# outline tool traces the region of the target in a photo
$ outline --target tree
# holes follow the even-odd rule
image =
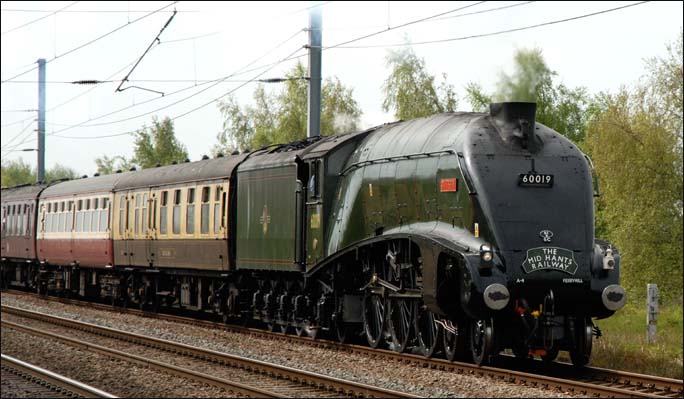
[[[132,161],[144,168],[154,167],[157,163],[164,165],[172,164],[172,161],[183,162],[188,156],[186,147],[176,139],[172,121],[167,117],[160,121],[155,117],[153,117],[153,125],[149,128],[145,127],[136,133],[134,156]]]
[[[435,77],[427,72],[424,59],[418,58],[412,48],[408,46],[400,50],[389,50],[386,60],[386,64],[391,70],[390,75],[385,81],[382,87],[384,98],[382,106],[384,111],[394,110],[395,117],[403,120],[407,120],[444,112],[453,112],[457,106],[457,100],[453,86],[447,83],[447,76],[443,73],[443,83],[439,86],[435,87]]]
[[[56,164],[53,168],[46,170],[45,175],[45,180],[48,182],[56,181],[62,179],[74,179],[78,177],[77,173],[74,169],[60,165],[61,164]]]
[[[536,120],[541,123],[559,132],[577,143],[581,142],[584,138],[587,121],[595,110],[585,88],[581,87],[572,89],[561,83],[556,85],[553,80],[557,73],[551,70],[546,63],[540,49],[522,49],[517,51],[514,56],[514,72],[511,76],[501,72],[494,94],[484,93],[480,85],[471,81],[466,87],[467,97],[474,111],[479,112],[488,112],[490,103],[508,101],[537,102]]]
[[[602,220],[611,238],[623,253],[622,282],[628,289],[633,299],[644,299],[646,283],[658,283],[663,299],[682,301],[682,217],[683,213],[682,156],[682,38],[681,33],[676,47],[669,46],[667,58],[655,58],[648,61],[649,73],[634,90],[621,89],[616,95],[602,95],[603,109],[589,123],[585,144],[601,176],[602,192],[596,218]]]
[[[132,160],[128,159],[124,156],[117,156],[109,157],[104,155],[100,158],[96,158],[95,162],[97,166],[97,171],[100,175],[104,175],[111,174],[118,170],[125,171],[130,169],[134,165]]]
[[[1,181],[0,185],[4,187],[9,187],[21,184],[31,184],[36,183],[37,175],[37,169],[32,168],[21,159],[4,162],[1,167],[0,177]],[[57,164],[52,168],[45,171],[45,182],[56,181],[60,179],[73,179],[77,177],[77,173],[73,169]]]
[[[255,105],[241,107],[233,97],[219,103],[219,108],[224,117],[223,129],[217,136],[218,142],[211,151],[215,154],[219,152],[228,153],[238,150],[254,149],[275,143],[285,143],[304,138],[307,132],[308,92],[307,71],[301,63],[297,63],[287,74],[283,89],[275,94],[267,93],[263,84],[258,85],[253,95]],[[325,136],[330,135],[348,133],[357,129],[361,112],[353,96],[353,90],[345,86],[336,78],[327,78],[322,86],[321,123],[321,135]]]
[[[30,183],[36,183],[36,175],[28,164],[24,163],[22,159],[17,160],[13,160],[6,162],[2,162],[0,177],[2,187],[9,187],[21,184]]]

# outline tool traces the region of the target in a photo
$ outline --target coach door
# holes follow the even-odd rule
[[[154,243],[156,239],[156,201],[155,191],[149,190],[143,193],[143,200],[142,202],[143,206],[141,212],[142,235],[144,244],[144,249],[145,265],[152,267],[154,264]]]
[[[132,264],[132,255],[136,252],[135,243],[135,216],[136,192],[128,192],[126,196],[126,200],[125,228],[124,240],[125,244],[125,265],[130,266]],[[138,202],[140,199],[138,196]]]

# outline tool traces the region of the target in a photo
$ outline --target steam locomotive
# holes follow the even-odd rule
[[[448,113],[387,124],[352,134],[307,139],[230,156],[82,179],[2,189],[2,286],[19,286],[45,293],[110,301],[117,305],[150,309],[177,308],[216,313],[229,323],[262,323],[267,329],[312,336],[324,334],[339,340],[365,339],[370,346],[417,352],[427,357],[441,353],[449,359],[469,359],[483,365],[506,347],[522,358],[537,356],[551,362],[561,349],[569,351],[573,363],[580,366],[589,362],[593,337],[600,334],[591,318],[607,318],[626,304],[626,291],[619,285],[620,255],[616,247],[595,238],[593,197],[598,194],[598,180],[590,159],[561,134],[535,122],[535,103],[491,103],[489,113]]]

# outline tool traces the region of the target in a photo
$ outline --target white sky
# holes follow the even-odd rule
[[[179,12],[161,35],[161,44],[153,47],[131,75],[129,84],[164,92],[166,96],[133,88],[115,94],[118,85],[170,17],[170,12],[155,13],[81,49],[65,55],[69,51],[172,2],[28,2],[1,1],[1,74],[3,82],[35,66],[37,58],[47,59],[46,167],[51,169],[56,163],[74,168],[80,174],[92,175],[96,170],[95,157],[133,154],[133,135],[94,139],[78,139],[62,137],[91,137],[129,132],[151,123],[153,115],[172,118],[192,110],[238,87],[242,82],[223,82],[186,100],[183,99],[212,85],[200,83],[232,74],[264,55],[248,69],[277,62],[307,43],[308,7],[321,2],[179,2],[174,5]],[[683,2],[653,2],[577,20],[493,36],[413,46],[418,56],[424,58],[429,72],[440,77],[445,72],[458,91],[460,110],[471,110],[464,96],[464,86],[473,80],[491,92],[501,71],[512,72],[512,56],[516,48],[541,47],[547,63],[569,87],[584,86],[592,93],[617,90],[621,85],[633,85],[645,72],[644,58],[666,55],[666,43],[674,42],[683,24]],[[492,12],[426,21],[380,34],[349,45],[381,45],[402,43],[405,35],[413,42],[463,37],[529,26],[578,16],[635,3],[629,2],[539,2]],[[468,5],[475,5],[444,17],[524,2],[332,2],[323,4],[323,47]],[[335,76],[352,89],[363,112],[362,128],[394,120],[393,115],[383,112],[381,86],[388,73],[385,48],[338,48],[323,51],[322,77]],[[26,148],[37,148],[35,113],[13,111],[38,108],[38,69],[1,84],[2,161],[20,158],[35,167],[36,152],[15,151]],[[223,122],[215,102],[174,121],[177,138],[187,146],[191,161],[209,153]],[[243,105],[250,102],[256,83],[249,83],[233,93]],[[260,78],[281,77],[297,60],[280,63]],[[59,83],[85,79],[114,80],[118,82],[89,86]],[[238,75],[231,79],[250,80],[266,68]],[[15,30],[19,26],[43,16],[48,17]],[[295,34],[293,38],[272,52],[268,51]],[[102,118],[97,117],[126,107],[130,108]],[[184,80],[180,82],[154,82],[149,80]],[[267,85],[268,89],[279,89],[279,83]],[[11,10],[41,10],[47,12],[31,12]],[[79,123],[83,126],[62,130]],[[205,35],[196,39],[176,41]]]

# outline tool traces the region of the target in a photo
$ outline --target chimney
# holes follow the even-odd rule
[[[533,153],[538,152],[541,148],[541,141],[535,134],[536,103],[524,102],[505,102],[490,104],[490,115],[504,141],[508,142],[513,138],[518,139],[522,147]]]

